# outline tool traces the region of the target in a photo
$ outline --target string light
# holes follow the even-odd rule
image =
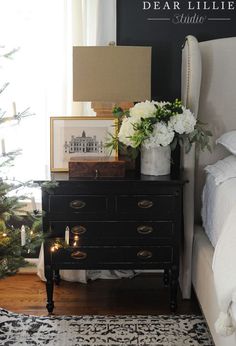
[[[58,243],[54,243],[51,247],[50,250],[51,252],[55,252],[62,247],[62,245]]]
[[[79,237],[80,236],[76,235],[75,234],[74,239],[73,247],[77,247],[79,242]]]
[[[54,243],[52,244],[50,248],[50,252],[54,253],[60,249],[61,248],[68,247],[66,246],[70,244],[65,244],[61,243],[61,242],[60,238],[56,238]],[[72,246],[74,247],[78,247],[79,245],[79,235],[75,234],[77,235],[74,235]]]

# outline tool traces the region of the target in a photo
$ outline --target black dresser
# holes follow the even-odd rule
[[[178,278],[179,272],[179,257],[182,227],[182,192],[184,181],[180,178],[176,179],[169,176],[155,177],[150,176],[130,177],[112,179],[80,179],[69,180],[65,174],[58,174],[55,178],[59,185],[52,189],[42,187],[43,228],[47,235],[44,246],[45,269],[47,296],[47,310],[52,313],[54,307],[53,298],[53,288],[54,282],[59,283],[60,279],[59,269],[164,269],[164,282],[170,286],[170,307],[173,312],[176,308]],[[70,230],[70,246],[52,250],[52,245],[57,239],[65,237],[65,230],[68,226]]]

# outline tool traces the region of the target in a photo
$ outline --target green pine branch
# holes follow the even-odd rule
[[[24,253],[31,253],[43,242],[42,221],[42,215],[39,213],[32,215],[25,213],[24,218],[24,223],[27,222],[26,218],[28,218],[28,222],[32,227],[25,227],[26,235],[26,243],[23,247],[21,244],[21,231],[16,225],[16,221],[23,224],[22,213],[25,206],[23,202],[27,196],[19,194],[24,187],[31,187],[36,186],[31,182],[21,182],[16,180],[12,181],[0,178],[0,279],[7,275],[15,274],[19,268],[27,264],[27,263],[24,259]],[[23,111],[13,115],[14,116],[8,116],[6,112],[0,108],[0,127],[2,126],[19,124],[21,120],[34,114],[30,112],[30,108],[27,108]],[[0,156],[0,176],[4,176],[4,169],[13,166],[16,157],[21,154],[21,149],[1,154]],[[16,48],[0,55],[0,58],[8,59],[12,59],[18,48]],[[4,83],[0,89],[0,95],[7,89],[9,83]]]

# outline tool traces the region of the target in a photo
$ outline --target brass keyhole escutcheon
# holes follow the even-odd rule
[[[154,204],[153,201],[149,200],[142,200],[138,202],[138,207],[142,209],[148,209],[152,207],[153,207]]]
[[[80,251],[74,251],[76,252],[72,252],[71,255],[72,258],[78,260],[83,260],[87,258],[87,253]]]
[[[142,250],[138,252],[137,255],[138,258],[146,260],[152,258],[153,255],[151,251],[146,250]]]
[[[137,227],[137,232],[142,235],[146,235],[151,234],[154,230],[152,226],[145,225],[141,225]]]
[[[83,225],[80,225],[72,227],[71,232],[76,235],[81,235],[87,232],[87,231],[86,227],[82,226]]]
[[[80,209],[84,208],[86,205],[86,203],[84,201],[80,200],[72,200],[74,201],[70,202],[70,207],[77,210]]]

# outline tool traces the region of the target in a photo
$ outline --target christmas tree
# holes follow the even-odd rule
[[[20,123],[21,120],[31,115],[28,108],[21,112],[16,113],[10,116],[6,115],[8,113],[0,108],[0,137],[2,153],[0,155],[0,278],[16,273],[19,268],[27,264],[24,258],[23,254],[33,252],[35,248],[39,246],[42,242],[41,221],[41,214],[36,210],[31,214],[24,212],[24,205],[23,201],[28,197],[20,194],[20,192],[26,187],[32,187],[35,185],[30,182],[19,182],[14,179],[4,178],[4,175],[7,169],[14,165],[15,157],[21,154],[21,150],[17,150],[9,152],[5,150],[4,132],[1,130],[2,126],[6,132],[8,126],[14,125]],[[0,59],[10,59],[16,51],[15,49],[0,55]],[[5,83],[0,90],[0,96],[5,91],[9,84],[10,83]],[[24,225],[28,223],[28,227]]]

